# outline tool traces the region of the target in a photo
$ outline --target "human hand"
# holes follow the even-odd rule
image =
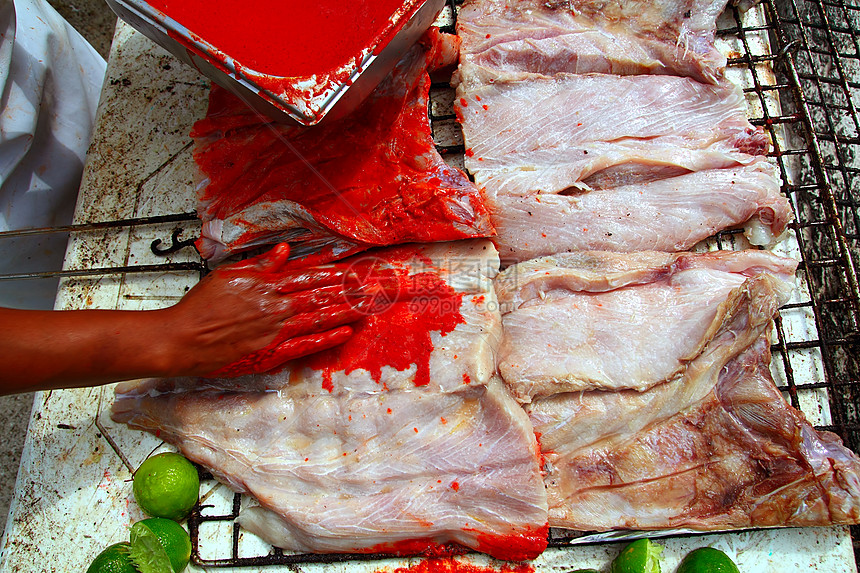
[[[289,246],[280,244],[263,255],[216,269],[191,289],[179,303],[165,310],[175,347],[169,352],[176,352],[172,375],[197,375],[211,377],[230,377],[273,370],[289,360],[338,345],[351,337],[352,329],[348,324],[364,316],[361,289],[351,280],[347,270],[333,265],[295,269],[287,269]]]

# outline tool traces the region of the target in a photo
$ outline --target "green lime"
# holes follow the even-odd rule
[[[199,490],[199,478],[196,468],[185,458],[178,453],[167,452],[152,456],[145,460],[134,474],[133,483],[133,493],[138,504],[147,515],[177,520],[184,518],[198,500]]]
[[[680,564],[676,573],[739,573],[738,567],[728,555],[721,550],[711,547],[702,547],[691,552],[686,555]]]
[[[130,553],[133,562],[141,573],[164,573],[170,569],[177,573],[185,569],[190,559],[192,546],[189,535],[182,526],[172,520],[161,518],[150,518],[134,523],[130,531],[131,545]]]
[[[128,542],[122,542],[111,545],[106,548],[93,560],[86,573],[138,573],[130,557],[129,552],[130,546]]]
[[[644,538],[635,541],[627,545],[612,562],[610,568],[610,573],[661,573],[659,556],[663,549],[661,545],[654,543],[650,539]]]

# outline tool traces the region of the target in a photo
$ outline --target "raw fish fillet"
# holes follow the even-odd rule
[[[562,253],[521,263],[504,270],[495,281],[502,317],[504,334],[497,361],[501,375],[519,401],[528,402],[536,397],[585,390],[602,390],[637,401],[627,390],[642,391],[688,375],[687,371],[710,349],[734,309],[727,299],[749,279],[765,275],[777,278],[774,287],[783,298],[791,289],[796,262],[757,249],[737,252],[685,253],[642,252],[630,254],[603,252]]]
[[[742,91],[732,84],[707,85],[687,78],[668,76],[630,76],[557,74],[553,77],[531,77],[528,81],[489,84],[469,90],[460,85],[455,106],[463,127],[466,146],[465,163],[488,200],[502,258],[518,261],[569,250],[685,250],[722,229],[744,226],[752,243],[767,245],[780,236],[793,216],[788,200],[780,194],[777,174],[763,157],[770,145],[766,133],[748,123]]]
[[[681,0],[677,1],[619,0],[515,0],[466,0],[458,13],[458,34],[462,39],[460,80],[470,83],[487,83],[488,79],[507,80],[529,73],[552,75],[561,72],[581,73],[596,72],[620,75],[645,74],[665,74],[691,77],[703,82],[714,83],[723,75],[726,59],[714,46],[716,21],[726,4],[726,0]]]
[[[607,169],[621,166],[674,168],[689,171],[733,167],[749,163],[769,149],[768,135],[748,122],[742,90],[733,84],[707,85],[685,78],[669,76],[630,76],[558,74],[552,77],[534,77],[530,81],[505,84],[489,84],[470,90],[459,89],[455,108],[464,130],[466,149],[466,165],[479,186],[491,188],[501,194],[560,193],[570,188],[588,189],[586,180]]]
[[[523,196],[487,193],[497,235],[495,241],[503,259],[518,261],[566,251],[591,250],[608,250],[623,252],[643,250],[684,251],[722,230],[742,226],[749,242],[756,245],[772,245],[785,230],[792,217],[790,205],[782,194],[773,166],[763,159],[758,159],[747,165],[687,173],[668,178],[572,194],[536,194]]]
[[[709,530],[750,527],[855,524],[860,520],[860,461],[833,433],[815,430],[802,414],[786,403],[773,383],[769,369],[771,359],[768,336],[763,336],[718,371],[710,370],[704,378],[690,379],[684,392],[703,397],[678,410],[676,414],[640,430],[614,429],[593,436],[594,442],[556,454],[541,438],[546,463],[551,525],[580,530],[691,528]],[[530,415],[537,431],[548,430],[552,444],[579,422],[577,411],[602,407],[604,420],[631,413],[628,407],[570,395],[561,394],[551,398],[552,404],[534,403]]]
[[[388,282],[391,270],[415,291],[402,287],[394,298],[380,301],[374,313],[356,325],[356,334],[343,346],[295,361],[282,371],[229,380],[180,379],[140,381],[118,386],[112,417],[133,427],[157,433],[234,490],[251,494],[260,505],[243,511],[239,518],[241,525],[278,547],[301,552],[392,552],[409,554],[453,542],[503,559],[534,559],[547,545],[547,508],[536,440],[526,414],[495,376],[493,360],[501,323],[491,281],[498,269],[498,256],[489,241],[475,240],[378,250],[337,264],[350,265],[362,280]]]
[[[791,267],[761,252],[762,260],[749,266],[751,253],[718,254],[725,269],[709,272],[721,290],[719,273],[730,269],[750,276],[725,295],[703,345],[684,365],[680,372],[642,392],[635,390],[563,392],[536,399],[525,407],[541,443],[550,509],[550,525],[579,530],[691,528],[705,530],[751,527],[844,524],[860,521],[860,460],[831,433],[816,431],[805,418],[784,401],[770,376],[770,336],[773,316],[786,299]],[[584,266],[582,276],[574,280],[592,289],[593,306],[612,303],[616,285],[640,283],[644,288],[661,278],[664,268],[653,253],[599,263],[593,271]],[[688,334],[683,329],[677,332],[657,321],[652,332],[620,327],[617,343],[641,348],[641,336],[664,339],[669,347]],[[559,268],[547,283],[569,284],[565,268]],[[661,358],[658,352],[628,357],[643,364]],[[534,286],[519,295],[522,300],[543,291]],[[665,302],[666,313],[676,312],[672,300]]]
[[[217,262],[239,251],[282,241],[293,242],[294,253],[302,256],[324,251],[318,260],[335,259],[373,246],[487,236],[494,232],[479,192],[462,172],[446,164],[435,149],[427,113],[430,79],[427,71],[454,63],[459,40],[433,27],[354,113],[343,119],[308,128],[280,125],[260,117],[227,91],[212,87],[208,116],[196,123],[191,135],[195,138],[194,158],[204,179],[198,189],[198,214],[204,223],[198,249],[205,258]]]

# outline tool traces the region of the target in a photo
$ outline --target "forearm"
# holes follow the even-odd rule
[[[26,311],[0,308],[0,393],[5,394],[28,391],[101,384],[142,377],[168,375],[171,369],[172,356],[169,311],[125,311],[103,310],[65,311]]]
[[[0,308],[0,394],[98,384],[147,377],[238,375],[270,371],[289,360],[343,343],[353,332],[347,325],[364,316],[361,303],[354,298],[364,295],[359,289],[351,292],[353,299],[347,299],[344,293],[349,276],[344,270],[335,266],[287,270],[289,248],[280,244],[266,254],[220,268],[207,275],[176,304],[166,309],[147,311],[89,310],[59,311],[25,311]]]

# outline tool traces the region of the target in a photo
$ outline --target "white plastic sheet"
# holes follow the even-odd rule
[[[16,230],[70,224],[106,66],[104,59],[44,0],[0,0],[0,77],[2,113],[0,117],[0,231]],[[58,270],[62,264],[67,238],[63,233],[0,239],[0,274]],[[20,280],[16,281],[0,281],[0,305],[24,308],[52,308],[57,285],[55,280]]]

